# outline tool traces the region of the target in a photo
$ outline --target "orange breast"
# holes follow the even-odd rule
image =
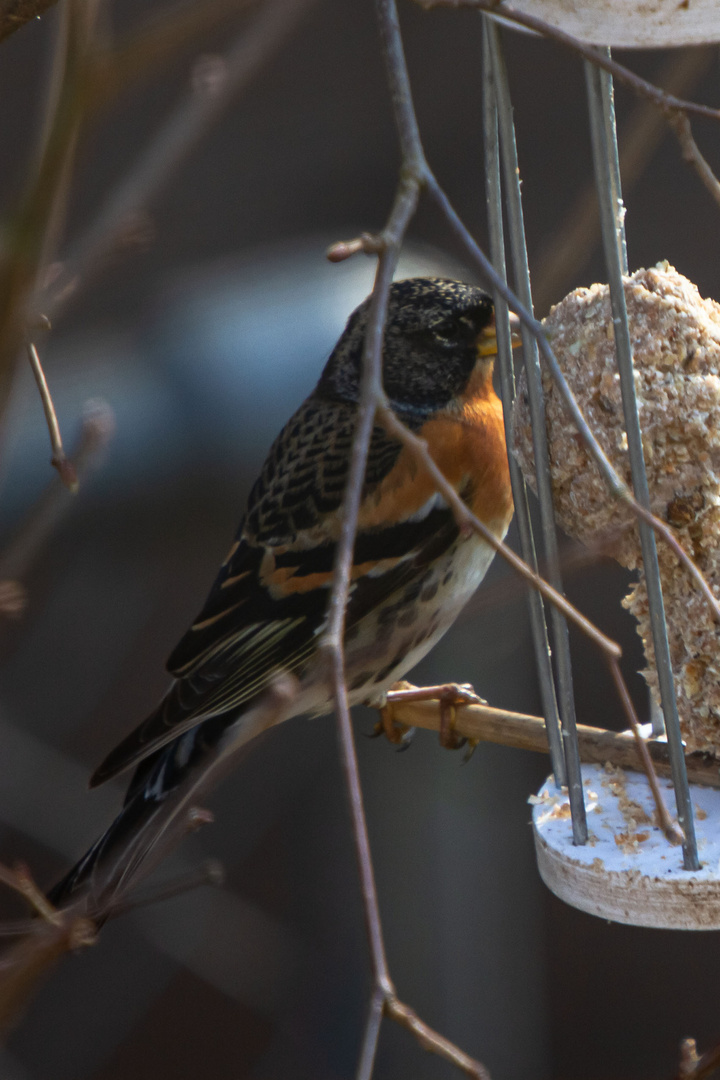
[[[462,494],[472,512],[498,534],[503,535],[512,516],[513,508],[501,404],[488,378],[468,388],[472,391],[464,401],[427,421],[418,433],[427,443],[433,458],[455,489]],[[407,449],[403,449],[394,467],[361,509],[359,524],[361,528],[402,520],[419,511],[435,492],[433,480],[419,465]]]

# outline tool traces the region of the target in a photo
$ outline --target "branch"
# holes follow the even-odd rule
[[[689,120],[685,112],[676,112],[667,117],[668,123],[675,134],[681,147],[683,159],[692,164],[707,189],[716,202],[720,206],[720,182],[715,176],[708,163],[701,153],[693,137]]]
[[[454,1065],[457,1069],[478,1080],[490,1080],[490,1075],[484,1066],[462,1051],[450,1041],[433,1030],[420,1019],[413,1009],[399,1001],[394,995],[385,1002],[385,1014],[414,1035],[422,1049],[435,1054]]]
[[[542,243],[536,258],[536,271],[533,276],[534,310],[544,312],[560,297],[574,287],[577,273],[588,261],[600,238],[599,211],[597,193],[593,182],[587,182],[565,215],[561,225]],[[618,140],[623,191],[625,198],[648,166],[665,132],[665,124],[674,122],[658,110],[655,103],[643,98],[637,102],[619,131]],[[678,93],[695,86],[706,73],[715,59],[716,50],[712,47],[677,50],[671,53],[657,74],[656,81]]]
[[[405,231],[417,205],[420,185],[416,178],[408,177],[398,188],[394,205],[381,241],[382,246],[370,308],[364,346],[361,388],[349,471],[342,511],[342,531],[336,557],[328,616],[328,626],[322,646],[328,653],[345,779],[348,792],[373,973],[374,989],[357,1076],[358,1080],[369,1080],[372,1073],[383,1011],[395,996],[385,953],[383,935],[346,688],[343,645],[343,634],[358,516],[367,459],[375,418],[377,400],[381,393],[382,347],[389,291]]]
[[[113,861],[99,868],[89,890],[58,911],[52,909],[52,919],[38,921],[29,934],[0,959],[0,1032],[9,1030],[57,961],[69,951],[94,942],[97,930],[107,920],[122,914],[134,905],[131,895],[137,887],[189,833],[212,820],[212,816],[198,806],[198,802],[229,772],[235,768],[248,743],[270,727],[285,720],[292,714],[297,692],[297,682],[288,676],[278,676],[244,719],[246,724],[231,748],[210,750],[185,784],[171,792],[150,818],[142,820],[120,851],[113,854]],[[200,879],[196,876],[179,884],[184,888],[208,881],[207,868]],[[168,890],[163,888],[157,896],[161,900]],[[218,877],[213,866],[209,878]],[[15,882],[14,887],[22,891],[22,883]],[[177,891],[177,886],[170,883],[170,891]]]
[[[680,98],[668,93],[641,77],[599,50],[538,17],[519,10],[503,0],[415,0],[425,10],[436,8],[468,8],[486,12],[525,27],[559,44],[608,72],[618,81],[654,103],[665,112],[677,110],[715,120],[720,120],[720,110]]]
[[[536,716],[517,713],[481,704],[456,704],[455,709],[454,731],[472,742],[486,742],[544,754],[548,752],[544,718]],[[607,762],[638,771],[643,771],[644,763],[634,734],[627,732],[619,733],[578,723],[577,729],[581,761],[603,765]],[[440,731],[441,717],[439,704],[432,700],[414,700],[414,689],[389,691],[386,708],[390,709],[393,722],[405,728],[415,727],[433,731]],[[720,772],[715,759],[695,753],[687,758],[688,778],[694,783],[720,789]],[[643,740],[657,773],[665,778],[671,775],[667,743],[663,741]]]
[[[339,261],[358,251],[370,248],[380,252],[364,343],[360,394],[348,477],[342,507],[342,529],[335,562],[326,633],[322,645],[328,656],[331,682],[338,724],[344,773],[348,791],[373,972],[373,992],[358,1065],[357,1080],[368,1080],[372,1075],[383,1014],[407,1027],[423,1047],[440,1055],[477,1080],[490,1080],[486,1069],[422,1022],[413,1010],[399,1001],[392,983],[387,962],[347,694],[344,663],[343,634],[357,524],[368,452],[378,406],[384,399],[382,387],[382,349],[389,291],[405,233],[416,208],[426,169],[415,118],[394,0],[377,0],[379,24],[404,166],[389,219],[381,235],[333,246],[328,253],[331,261]]]
[[[680,1066],[675,1080],[702,1080],[716,1072],[720,1065],[720,1044],[714,1047],[702,1055],[697,1054],[696,1040],[688,1038],[682,1041],[680,1049]]]
[[[16,364],[23,342],[29,316],[28,303],[42,266],[52,245],[65,203],[84,107],[82,93],[92,52],[98,0],[67,0],[62,9],[62,25],[58,38],[53,79],[48,101],[46,121],[34,175],[26,185],[26,196],[6,229],[5,248],[0,258],[0,419],[5,411]]]
[[[460,526],[473,529],[533,588],[558,609],[567,619],[571,621],[609,657],[619,659],[622,653],[619,645],[605,635],[561,594],[539,575],[472,513],[435,463],[424,440],[415,435],[397,418],[386,403],[382,402],[378,408],[378,419],[390,434],[408,448],[422,468],[431,476],[436,487],[453,511]]]
[[[394,0],[378,0],[378,9],[391,94],[402,153],[401,177],[404,183],[427,187],[452,227],[481,268],[486,277],[538,340],[539,347],[559,387],[567,408],[614,495],[630,505],[637,517],[651,524],[671,545],[698,583],[716,618],[720,622],[720,606],[698,568],[683,550],[667,526],[638,503],[612,466],[590,429],[556,361],[541,325],[510,290],[466,229],[427,164],[419,133],[402,47],[402,41]],[[423,441],[415,436],[395,417],[376,381],[375,404],[379,421],[415,455],[432,477],[437,490],[443,494],[459,520],[474,529],[542,594],[571,619],[601,648],[609,664],[630,728],[637,727],[634,710],[618,665],[620,647],[604,635],[500,541],[471,513],[434,463]],[[648,757],[645,764],[659,814],[669,839],[677,840],[677,834],[662,800],[651,763]],[[344,258],[367,247],[367,240],[362,238],[331,249],[330,254]],[[346,697],[340,678],[343,673],[341,661],[335,660],[336,698]],[[367,406],[374,378],[364,371],[363,404]],[[346,600],[350,565],[348,552],[344,592]],[[346,510],[351,506],[349,483]],[[354,536],[356,516],[351,522]],[[353,495],[359,502],[360,494],[357,490]],[[336,653],[340,655],[339,644],[336,640]],[[363,463],[368,453],[365,446]]]
[[[279,50],[294,30],[299,20],[315,0],[266,0],[253,21],[237,38],[225,56],[218,61],[218,77],[208,86],[198,80],[194,89],[156,136],[149,149],[119,183],[106,201],[95,220],[72,246],[64,260],[60,274],[37,300],[37,307],[52,317],[64,308],[98,263],[112,251],[127,228],[127,223],[136,220],[158,196],[175,171],[226,108],[249,84],[272,55]]]
[[[0,582],[14,581],[25,576],[38,553],[73,502],[66,486],[57,476],[50,482],[38,501],[21,524],[5,550],[0,555]],[[66,464],[79,480],[96,465],[114,432],[114,417],[108,406],[101,402],[88,403],[77,444]]]
[[[2,41],[28,22],[38,19],[42,14],[57,2],[57,0],[0,0],[0,41]]]
[[[41,399],[49,433],[52,453],[51,464],[56,468],[65,487],[74,495],[78,490],[78,481],[77,474],[72,464],[66,457],[57,417],[46,379],[36,347],[31,341],[27,345],[28,356]]]
[[[520,11],[502,0],[415,0],[425,11],[437,7],[470,8],[498,15],[518,25],[528,28],[568,49],[606,71],[616,80],[660,109],[681,144],[684,159],[691,164],[716,201],[720,202],[720,184],[695,143],[690,130],[688,114],[720,121],[720,110],[683,99],[665,91],[641,77],[603,52],[536,16]]]

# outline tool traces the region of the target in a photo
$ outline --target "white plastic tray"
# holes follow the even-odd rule
[[[555,789],[552,777],[530,801],[533,805],[533,823],[538,866],[545,884],[562,900],[586,912],[620,923],[667,929],[720,930],[720,790],[691,785],[691,797],[695,812],[700,870],[692,873],[683,869],[682,847],[671,845],[654,822],[654,803],[645,775],[624,770],[584,764],[582,771],[590,839],[586,846],[573,846],[568,795]],[[668,780],[659,780],[668,809],[675,815],[674,793]]]

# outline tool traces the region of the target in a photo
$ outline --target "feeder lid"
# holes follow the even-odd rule
[[[586,43],[624,48],[661,48],[712,43],[720,41],[720,10],[716,0],[693,0],[689,4],[675,0],[656,0],[651,4],[637,0],[594,0],[588,3],[578,3],[574,0],[525,0],[518,8],[528,14],[538,17]]]
[[[664,929],[720,930],[720,790],[691,784],[691,796],[695,817],[700,869],[694,872],[684,870],[682,848],[671,844],[655,823],[653,798],[645,775],[609,766],[583,765],[582,770],[589,836],[586,846],[573,846],[568,794],[557,789],[551,776],[536,796],[531,796],[536,853],[541,877],[553,893],[569,904],[587,912],[615,922]],[[659,781],[669,810],[674,814],[674,795],[668,780]]]

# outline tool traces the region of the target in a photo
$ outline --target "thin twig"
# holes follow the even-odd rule
[[[436,488],[443,496],[453,511],[459,524],[473,529],[507,561],[509,565],[571,621],[607,655],[617,659],[622,655],[619,645],[604,634],[560,593],[550,585],[501,540],[478,518],[473,514],[435,463],[424,440],[415,435],[383,404],[378,411],[378,420],[394,438],[403,443],[432,478]]]
[[[668,525],[637,502],[628,486],[613,467],[589,426],[559,365],[541,323],[528,311],[496,271],[455,211],[446,194],[431,173],[426,180],[427,188],[441,209],[447,221],[492,287],[498,291],[536,338],[542,357],[549,369],[568,412],[607,485],[612,496],[625,503],[635,516],[647,522],[670,547],[687,570],[705,599],[716,622],[720,623],[720,604],[700,570],[679,542]]]
[[[0,42],[27,23],[39,18],[47,10],[57,2],[57,0],[0,0]]]
[[[425,11],[434,8],[469,8],[500,16],[512,22],[525,27],[559,44],[608,72],[618,81],[651,101],[665,112],[677,110],[715,120],[720,120],[720,110],[680,98],[666,92],[641,77],[599,50],[538,17],[519,10],[503,0],[415,0]]]
[[[441,1057],[469,1076],[481,1080],[490,1080],[490,1074],[482,1064],[463,1052],[454,1044],[431,1028],[420,1019],[413,1009],[401,1002],[393,995],[385,1003],[385,1014],[413,1034],[422,1048]]]
[[[680,1065],[676,1080],[704,1080],[720,1069],[720,1044],[703,1054],[698,1056],[696,1043],[695,1039],[684,1039],[681,1044],[681,1056]]]
[[[13,580],[24,577],[35,559],[62,517],[74,503],[59,477],[55,477],[23,520],[4,551],[0,552],[0,581]],[[87,404],[79,437],[68,462],[80,479],[97,463],[113,434],[115,427],[114,415],[105,403],[97,401]]]
[[[374,986],[366,1022],[356,1076],[356,1080],[365,1080],[372,1076],[382,1021],[384,1015],[386,996],[385,990],[379,986]]]
[[[534,309],[543,313],[563,295],[577,284],[577,272],[587,264],[600,238],[598,198],[594,184],[588,183],[583,187],[557,227],[538,250],[533,278]],[[643,98],[637,102],[619,131],[618,142],[623,191],[626,198],[648,166],[664,135],[666,123],[673,120],[660,112],[655,104]],[[704,48],[687,48],[673,51],[658,71],[656,82],[674,93],[680,93],[697,85],[715,59],[716,50],[711,46]]]
[[[188,893],[204,886],[221,887],[225,882],[225,873],[223,865],[216,859],[208,859],[200,866],[140,896],[133,896],[109,908],[107,914],[109,918],[115,918],[140,908],[152,906]]]
[[[369,446],[375,419],[376,403],[380,391],[383,335],[390,286],[399,255],[401,240],[417,205],[419,185],[410,180],[400,184],[393,209],[383,234],[384,246],[379,259],[364,345],[361,387],[351,459],[342,512],[342,531],[336,556],[327,627],[322,646],[328,651],[345,778],[348,791],[374,979],[373,1003],[380,994],[385,1002],[394,992],[386,957],[371,854],[347,695],[344,666],[343,633],[358,515]],[[380,1026],[376,1007],[370,1008],[357,1080],[370,1080]]]
[[[12,870],[0,863],[0,882],[21,895],[36,912],[48,923],[59,926],[60,920],[59,915],[36,885],[27,867],[23,865],[17,866]]]
[[[625,682],[620,671],[618,662],[611,660],[609,664],[611,673],[631,730],[635,739],[638,752],[651,789],[657,812],[658,824],[669,841],[674,844],[680,844],[684,843],[684,837],[672,820],[662,797],[653,765],[646,742],[642,736],[638,719]]]
[[[383,1012],[409,1029],[424,1048],[438,1053],[478,1080],[489,1080],[486,1070],[453,1044],[426,1026],[409,1008],[398,1001],[388,969],[348,701],[344,665],[343,634],[357,524],[368,452],[378,406],[382,399],[382,347],[389,292],[406,229],[416,209],[425,167],[411,98],[394,0],[378,0],[377,6],[380,29],[404,165],[390,218],[377,243],[381,250],[369,312],[363,352],[361,384],[350,466],[343,502],[341,535],[336,556],[326,632],[322,646],[328,653],[346,783],[348,791],[370,949],[374,987],[356,1076],[357,1080],[371,1080]],[[353,252],[335,249],[342,259]],[[363,243],[351,245],[354,250],[363,250]]]
[[[715,200],[720,204],[720,184],[692,137],[688,114],[720,121],[720,110],[675,96],[641,77],[603,52],[538,17],[518,10],[502,0],[416,0],[426,10],[436,7],[471,8],[502,16],[512,22],[530,29],[559,44],[608,72],[618,81],[659,108],[680,142],[684,159],[691,164]]]
[[[51,463],[57,470],[64,485],[73,494],[78,492],[78,479],[77,474],[71,462],[67,459],[64,449],[62,438],[56,413],[47,382],[35,344],[29,340],[27,344],[28,356],[41,399],[48,428],[52,452]]]
[[[98,0],[67,0],[62,9],[62,26],[59,34],[55,68],[56,76],[49,96],[48,109],[36,165],[25,187],[22,202],[6,229],[4,250],[0,258],[0,419],[4,413],[29,317],[29,298],[54,241],[63,214],[84,108],[82,92],[93,48]]]
[[[691,125],[685,112],[676,112],[667,118],[670,126],[677,138],[681,148],[684,160],[692,164],[707,189],[716,202],[720,206],[720,183],[706,160],[700,151],[692,134]]]
[[[299,20],[315,0],[272,0],[262,5],[250,26],[246,27],[217,66],[218,77],[213,79],[211,87],[198,84],[156,136],[147,152],[116,187],[95,219],[80,238],[73,244],[63,262],[61,272],[36,302],[39,309],[54,317],[64,308],[94,267],[112,250],[129,222],[135,220],[156,198],[180,165],[225,109],[250,82],[291,35]]]

